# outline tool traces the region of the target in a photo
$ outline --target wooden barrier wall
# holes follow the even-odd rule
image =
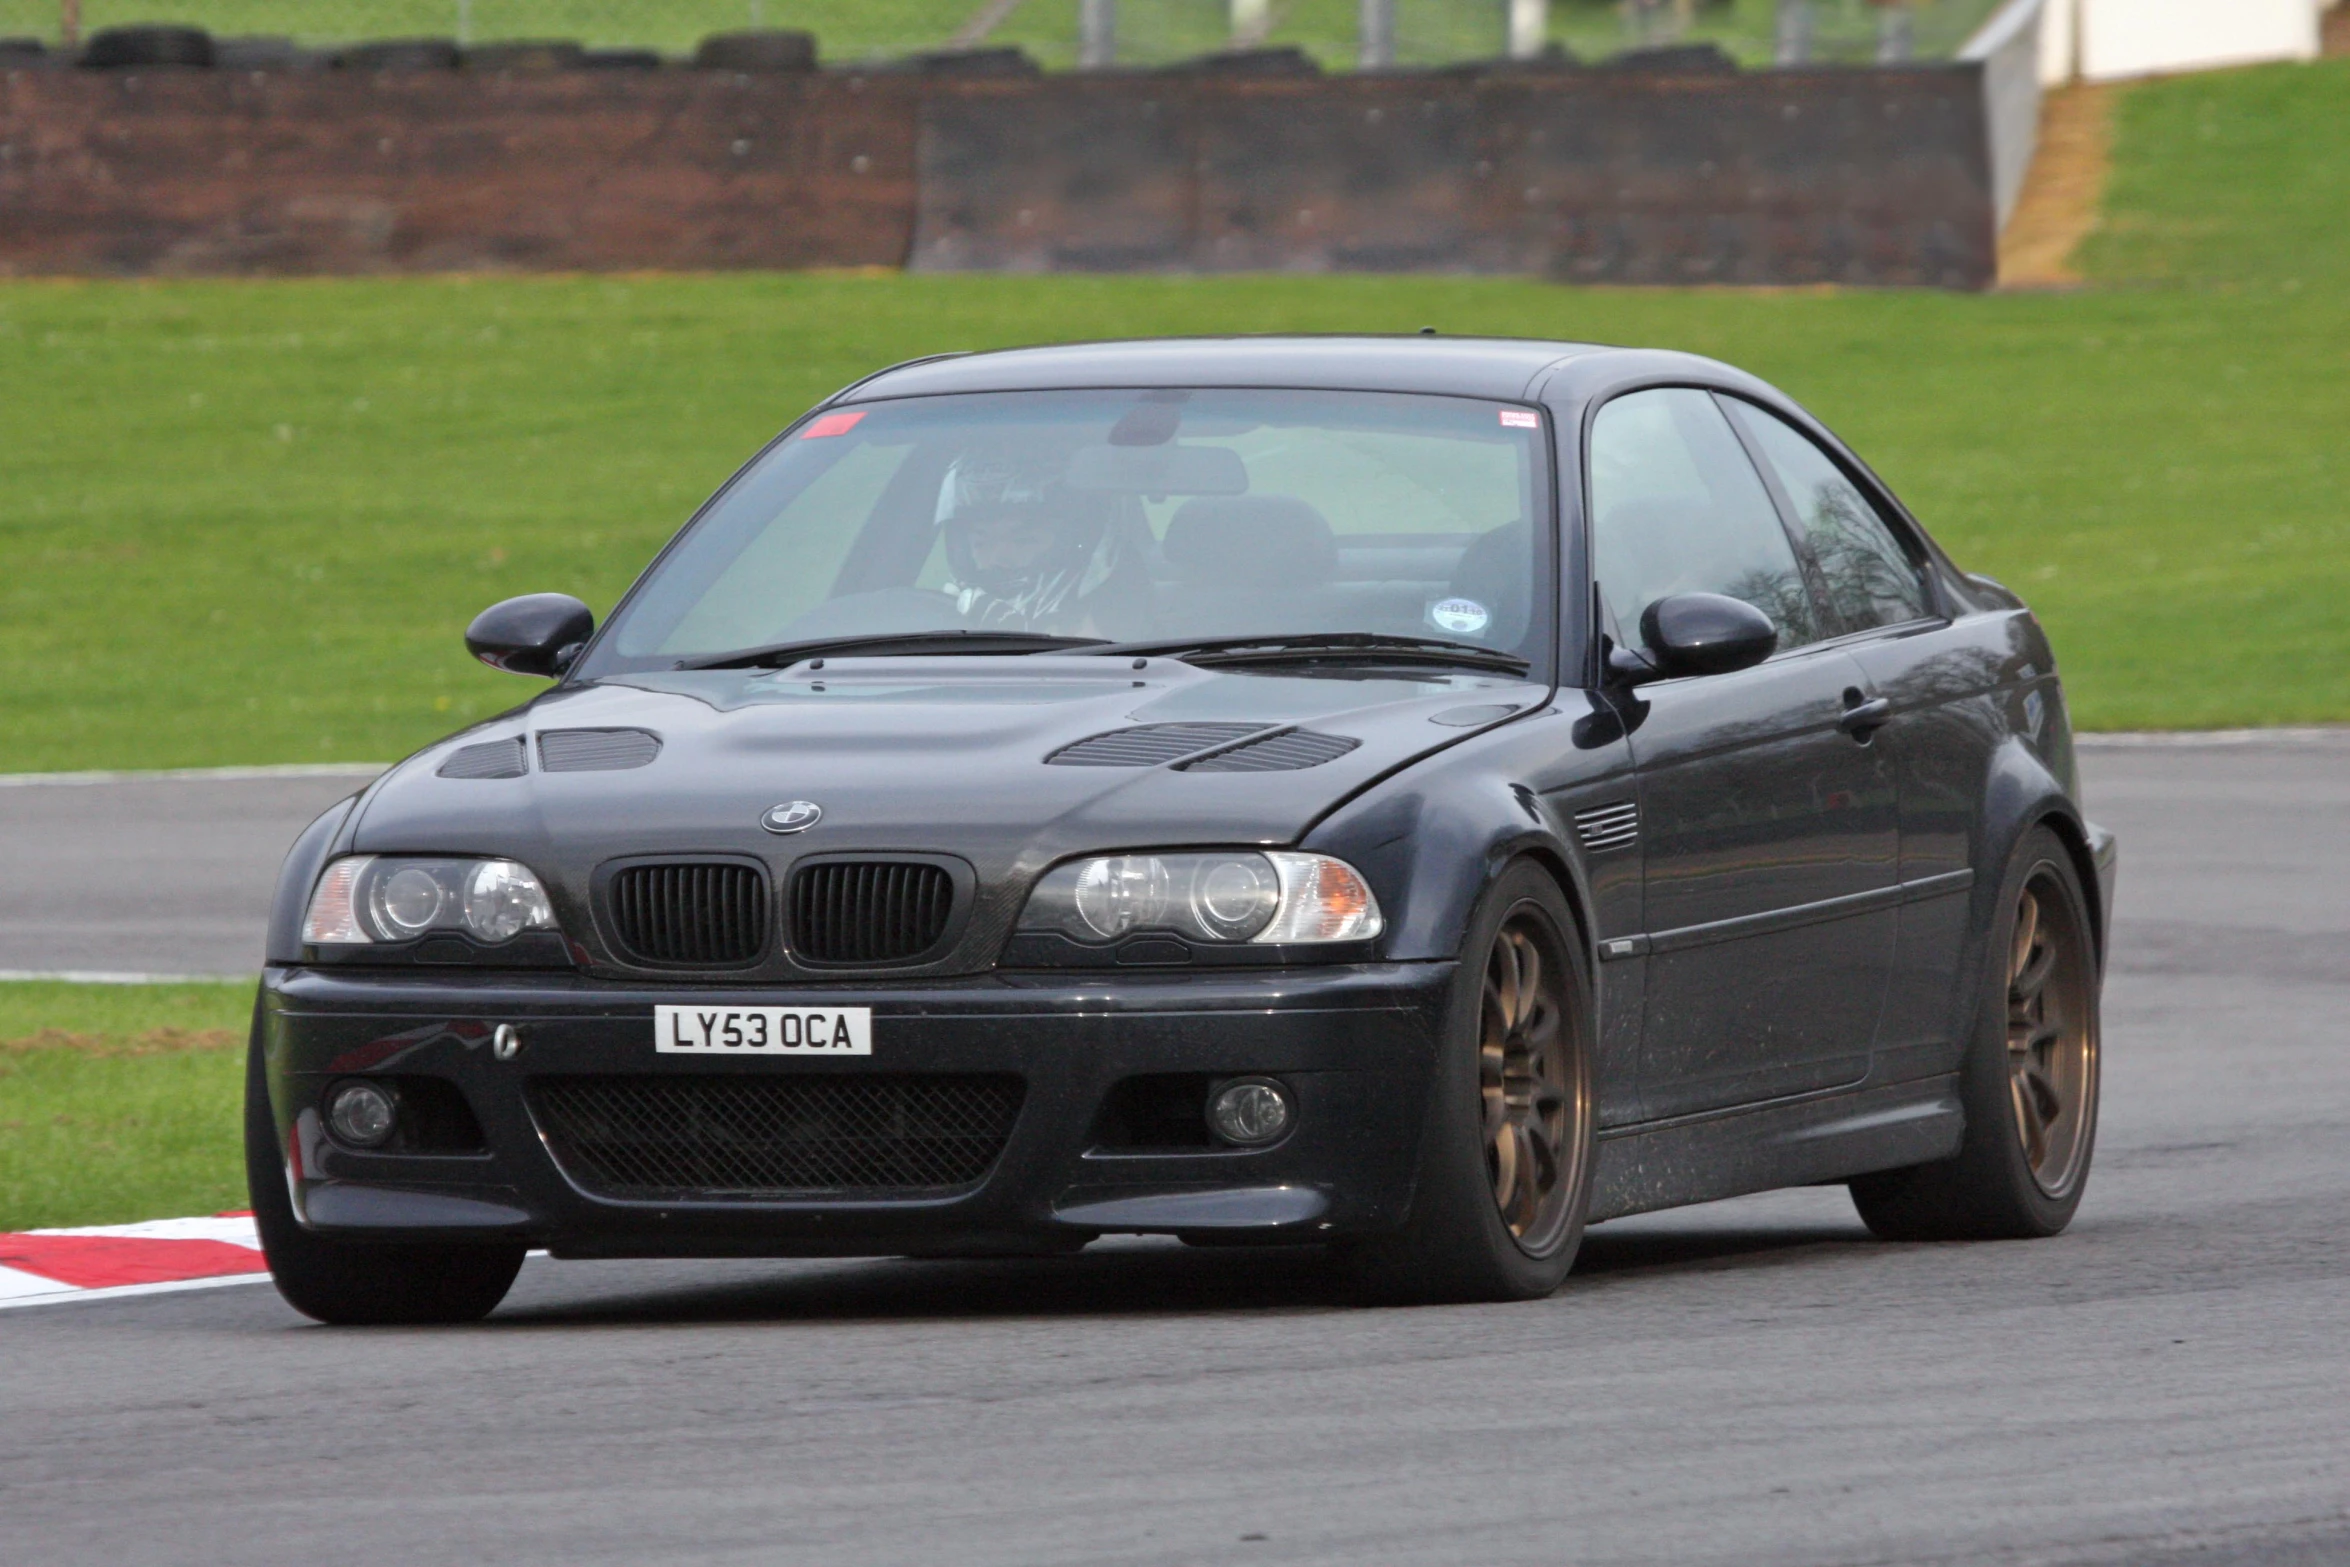
[[[1994,273],[1995,225],[1980,66],[1668,75],[1602,71],[1257,79],[1148,75],[944,82],[888,73],[751,76],[678,70],[527,75],[20,71],[0,74],[0,274],[297,274],[472,269],[780,268],[875,264],[942,270],[1461,272],[1638,282],[1987,285]]]

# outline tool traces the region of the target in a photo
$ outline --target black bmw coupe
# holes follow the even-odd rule
[[[1954,566],[1860,459],[1779,391],[1726,365],[1674,352],[1425,337],[1124,342],[942,357],[885,370],[828,399],[758,454],[679,532],[600,628],[579,600],[540,593],[490,607],[467,633],[475,656],[551,688],[406,760],[302,834],[281,874],[249,1059],[247,1155],[262,1241],[286,1299],[329,1322],[463,1320],[491,1311],[534,1246],[564,1257],[1038,1254],[1138,1232],[1205,1244],[1315,1245],[1380,1298],[1521,1299],[1558,1287],[1590,1222],[1772,1187],[1840,1181],[1884,1237],[2026,1237],[2059,1231],[2081,1202],[2096,1128],[2101,967],[2116,847],[2082,812],[2060,679],[2039,625],[2008,590]]]

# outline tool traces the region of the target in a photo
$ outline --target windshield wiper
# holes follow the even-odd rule
[[[1088,653],[1109,656],[1170,656],[1202,666],[1341,660],[1476,668],[1523,675],[1531,668],[1529,660],[1482,645],[1443,639],[1364,633],[1315,633],[1107,644],[1087,649]]]
[[[789,642],[680,660],[673,666],[680,671],[762,667],[781,668],[811,657],[872,655],[895,656],[1015,654],[1107,646],[1106,639],[1008,631],[937,630],[917,632],[836,637]]]

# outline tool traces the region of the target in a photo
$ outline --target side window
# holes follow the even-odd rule
[[[1766,612],[1780,629],[1782,649],[1819,639],[1818,618],[1791,542],[1766,489],[1719,407],[1705,391],[1676,388],[1631,393],[1605,405],[1595,421],[1589,458],[1595,569],[1604,597],[1627,637],[1635,637],[1642,613],[1652,603],[1671,594],[1703,591],[1739,598]]]
[[[1733,403],[1737,416],[1756,441],[1792,503],[1810,549],[1822,572],[1828,597],[1846,630],[1856,631],[1923,618],[1930,612],[1919,569],[1869,499],[1812,440],[1773,414],[1750,405]]]

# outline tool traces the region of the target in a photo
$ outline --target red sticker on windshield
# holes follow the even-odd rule
[[[1540,425],[1539,415],[1531,411],[1520,409],[1504,408],[1499,410],[1499,422],[1502,427],[1515,428],[1538,429]]]
[[[844,435],[854,428],[865,416],[865,411],[855,411],[830,413],[817,418],[801,432],[801,439],[816,439]]]

